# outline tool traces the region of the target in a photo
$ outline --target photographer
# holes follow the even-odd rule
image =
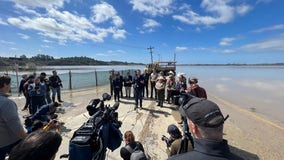
[[[170,138],[168,138],[164,136],[163,135],[162,140],[166,142],[167,146],[167,150],[166,150],[168,157],[178,154],[182,151],[181,150],[182,144],[181,146],[182,140],[182,135],[180,131],[176,125],[172,124],[170,126],[169,124],[167,131],[170,136]],[[191,143],[188,143],[187,151],[189,151],[193,150]]]
[[[186,153],[175,156],[168,158],[171,160],[198,159],[222,160],[243,159],[230,152],[229,146],[227,140],[223,139],[223,125],[228,116],[224,117],[220,109],[217,104],[211,101],[201,98],[193,97],[186,102],[181,106],[179,110],[180,110],[181,114],[187,118],[187,123],[193,136],[194,146],[194,150]]]
[[[31,98],[31,108],[30,113],[33,114],[43,105],[46,104],[45,98],[45,94],[46,88],[45,84],[40,82],[40,78],[38,76],[36,79],[35,77],[34,83],[30,84],[28,88],[28,91]]]
[[[141,150],[144,154],[144,149],[142,144],[138,141],[135,141],[135,137],[132,131],[126,131],[124,134],[125,144],[126,144],[125,146],[121,148],[120,153],[121,158],[124,160],[131,160],[131,156],[134,151],[135,148],[137,148],[137,150]],[[146,160],[145,156],[144,158],[142,158],[140,159]]]
[[[47,103],[51,103],[50,90],[50,83],[49,79],[46,74],[47,73],[44,72],[40,73],[40,79],[41,83],[44,83],[46,85],[45,96]]]
[[[63,88],[62,82],[60,78],[57,74],[57,72],[58,71],[54,70],[52,72],[53,75],[49,77],[49,79],[52,91],[52,101],[55,102],[55,97],[56,93],[57,95],[58,102],[63,102],[61,98],[61,88]]]

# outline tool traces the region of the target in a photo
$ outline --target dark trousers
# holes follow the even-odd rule
[[[114,89],[112,82],[110,82],[110,91],[111,97],[113,95]]]
[[[149,92],[148,87],[148,81],[145,81],[144,88],[142,94],[143,98],[145,96],[145,92],[146,92],[146,96],[148,99],[148,90]]]
[[[31,98],[31,104],[29,110],[30,114],[32,114],[36,113],[37,109],[41,107],[41,106],[46,104],[45,97],[39,96],[34,96],[32,97]]]
[[[165,90],[163,89],[159,90],[157,90],[157,91],[158,105],[163,106],[163,104],[165,96]]]
[[[150,88],[151,86],[150,92],[151,90],[151,96],[149,97],[153,98],[153,92],[155,92],[155,99],[157,99],[157,91],[155,87],[156,82],[152,82],[151,80]]]
[[[25,109],[26,109],[30,106],[31,100],[31,99],[29,95],[30,94],[25,93],[27,94],[24,94],[25,98],[26,98],[26,102],[24,108]]]
[[[138,100],[140,100],[140,107],[142,107],[142,95],[143,89],[135,89],[135,107],[138,107]]]
[[[115,88],[114,91],[114,98],[115,102],[117,99],[119,102],[120,98],[120,94],[119,96],[120,88]]]

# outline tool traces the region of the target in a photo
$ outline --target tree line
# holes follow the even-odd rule
[[[59,58],[55,58],[52,56],[40,54],[37,55],[30,58],[29,58],[24,55],[22,55],[19,57],[0,57],[0,66],[13,66],[16,62],[20,67],[24,67],[33,65],[38,66],[54,66],[83,65],[144,65],[141,63],[126,62],[116,61],[105,61],[95,60],[95,59],[83,56],[79,57],[71,57]]]

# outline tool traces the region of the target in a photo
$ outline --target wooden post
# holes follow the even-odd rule
[[[96,86],[98,86],[97,71],[95,69],[95,76]]]
[[[72,90],[72,79],[71,76],[72,78],[71,70],[69,70],[69,90]]]

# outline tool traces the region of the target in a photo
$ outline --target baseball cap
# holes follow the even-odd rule
[[[203,127],[215,128],[221,126],[228,117],[228,114],[224,119],[224,117],[220,109],[217,104],[209,100],[203,98],[193,97],[185,104],[181,106],[180,106],[179,110],[181,114],[185,117],[189,118],[193,123]]]

